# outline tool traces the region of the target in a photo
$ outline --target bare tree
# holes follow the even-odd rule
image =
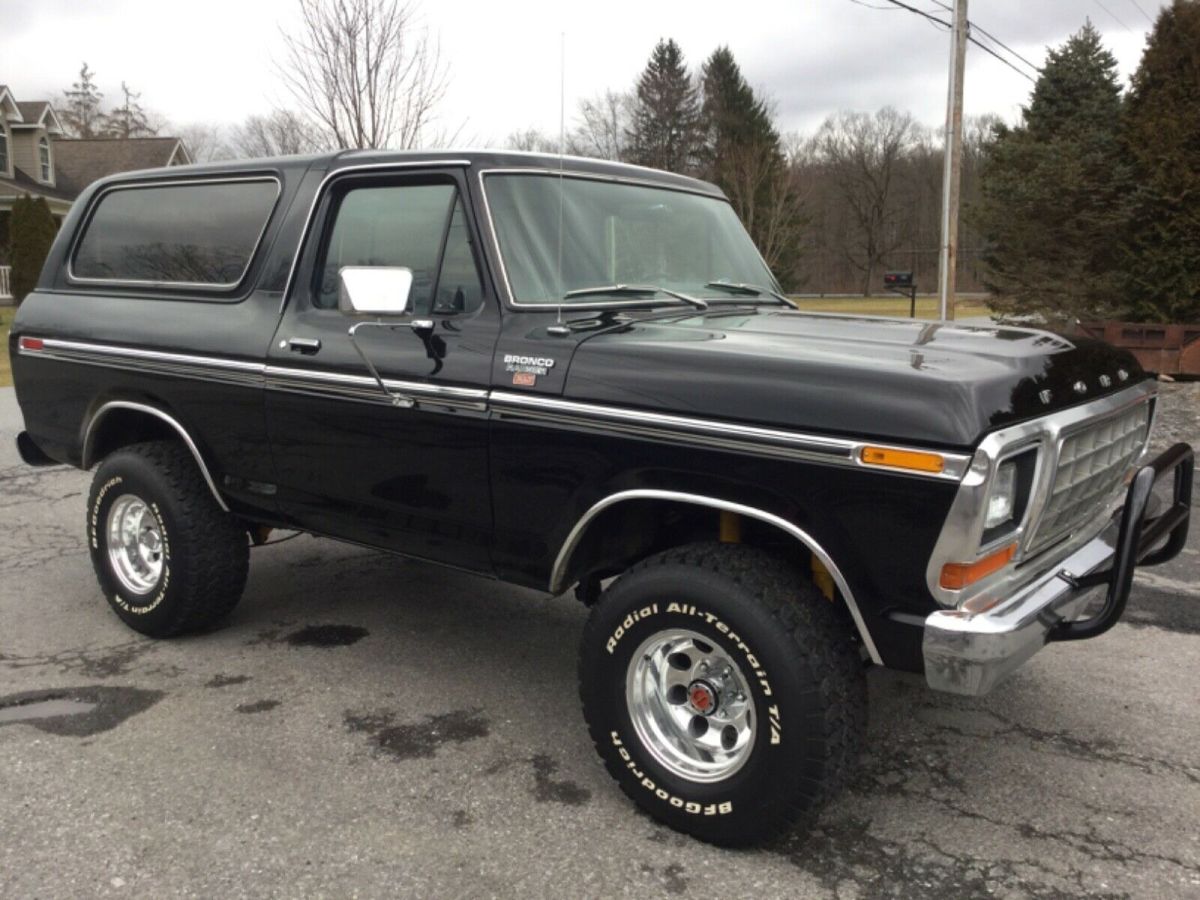
[[[69,137],[87,139],[97,137],[102,127],[104,115],[103,104],[103,94],[96,86],[93,73],[84,61],[81,66],[78,81],[72,83],[71,88],[63,92],[61,102],[56,104],[61,123]]]
[[[141,94],[132,90],[123,80],[121,86],[123,102],[106,113],[102,118],[103,136],[127,139],[135,137],[152,136],[156,134],[164,121],[160,115],[149,113],[138,103]]]
[[[596,97],[581,100],[579,106],[579,120],[569,140],[570,149],[573,154],[611,160],[621,160],[626,157],[628,146],[627,132],[630,126],[632,99],[629,93],[607,90]]]
[[[183,141],[193,161],[198,163],[229,158],[231,154],[225,142],[222,130],[218,124],[197,122],[181,126],[165,126],[164,130],[172,133]]]
[[[898,225],[898,205],[894,200],[900,165],[917,137],[916,126],[910,114],[886,107],[873,114],[841,111],[825,121],[816,137],[818,157],[844,205],[847,215],[841,249],[847,261],[861,273],[864,293],[870,293],[876,272],[881,268],[884,258],[903,243],[906,234]]]
[[[438,40],[418,25],[416,0],[299,0],[302,21],[297,33],[283,33],[287,54],[278,69],[301,110],[312,118],[335,146],[347,148],[417,148],[448,85],[448,69],[441,59]]]
[[[544,153],[559,153],[558,138],[552,138],[535,127],[530,127],[525,129],[511,132],[505,140],[504,145],[507,149]]]
[[[272,157],[317,152],[331,148],[325,134],[292,110],[277,109],[267,115],[249,115],[241,125],[233,127],[229,142],[231,155],[239,158]]]
[[[779,143],[760,139],[731,145],[726,149],[722,179],[728,199],[768,265],[788,282],[792,273],[781,270],[796,265],[795,252],[800,230],[806,221],[802,186],[793,169],[781,155]]]

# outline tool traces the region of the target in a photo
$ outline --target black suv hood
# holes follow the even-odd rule
[[[1119,391],[1146,377],[1131,355],[1098,341],[1021,328],[964,326],[952,323],[826,315],[771,309],[714,309],[700,314],[643,319],[600,332],[582,342],[572,360],[564,394],[571,399],[810,431],[941,446],[972,447],[986,431]]]

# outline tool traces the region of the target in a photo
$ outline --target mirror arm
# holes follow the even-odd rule
[[[410,396],[392,392],[387,386],[380,373],[356,340],[356,333],[359,328],[366,327],[380,327],[393,329],[404,324],[375,320],[373,321],[361,321],[356,323],[348,329],[348,336],[352,345],[383,392],[390,400],[392,405],[398,408],[409,409],[416,406],[416,399]]]

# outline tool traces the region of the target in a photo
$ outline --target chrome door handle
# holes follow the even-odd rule
[[[425,334],[432,333],[435,327],[434,321],[430,319],[414,319],[410,324],[410,328],[415,332],[421,334]]]
[[[313,338],[306,338],[292,337],[287,340],[287,346],[291,351],[309,355],[317,353],[321,347],[321,340]]]

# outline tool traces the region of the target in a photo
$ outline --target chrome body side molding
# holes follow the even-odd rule
[[[468,411],[527,421],[538,425],[591,429],[605,434],[620,433],[651,440],[684,441],[693,445],[752,454],[858,468],[882,475],[960,482],[967,473],[972,457],[960,453],[937,451],[945,463],[941,472],[914,471],[863,464],[860,451],[867,446],[904,451],[929,452],[926,448],[907,447],[870,440],[842,438],[587,402],[570,401],[548,396],[384,378],[387,390],[412,398],[420,409],[449,413]],[[19,344],[20,355],[175,377],[189,377],[244,386],[388,405],[392,402],[372,376],[329,370],[296,368],[225,357],[184,354],[123,346],[44,338],[36,351]]]
[[[759,520],[782,530],[804,545],[828,570],[845,601],[872,662],[882,665],[882,660],[852,592],[843,574],[827,551],[809,534],[794,524],[774,514],[746,505],[707,496],[663,490],[636,489],[616,493],[604,498],[592,506],[571,529],[558,554],[552,570],[549,586],[550,593],[559,594],[569,586],[564,583],[570,559],[591,522],[602,512],[622,502],[637,500],[661,500],[707,507]]]
[[[392,405],[392,399],[380,389],[379,383],[373,377],[339,372],[310,370],[268,365],[265,369],[265,385],[268,389],[328,396],[341,399],[358,400],[386,405]],[[420,408],[437,407],[452,411],[463,410],[481,412],[487,411],[488,390],[467,388],[384,378],[383,383],[389,391],[411,397]]]
[[[19,345],[18,353],[38,358],[89,364],[111,368],[180,377],[196,377],[206,380],[260,387],[265,366],[261,363],[218,357],[183,354],[112,345],[44,338],[40,349],[31,350]]]
[[[229,507],[219,492],[209,469],[192,438],[184,427],[174,418],[158,408],[138,402],[116,400],[107,402],[101,406],[91,418],[84,437],[82,457],[82,467],[86,470],[93,464],[94,446],[97,427],[107,414],[116,409],[127,409],[153,416],[165,422],[175,430],[192,455],[203,477],[219,507],[225,512],[229,512]]]
[[[898,446],[874,441],[837,438],[656,412],[501,391],[491,391],[490,407],[500,416],[599,429],[606,433],[620,432],[636,436],[688,442],[717,448],[861,468],[876,473],[958,482],[966,473],[971,459],[969,455],[937,451],[944,461],[944,468],[938,473],[884,468],[862,463],[860,450],[867,446],[914,452],[929,452],[916,448]]]

